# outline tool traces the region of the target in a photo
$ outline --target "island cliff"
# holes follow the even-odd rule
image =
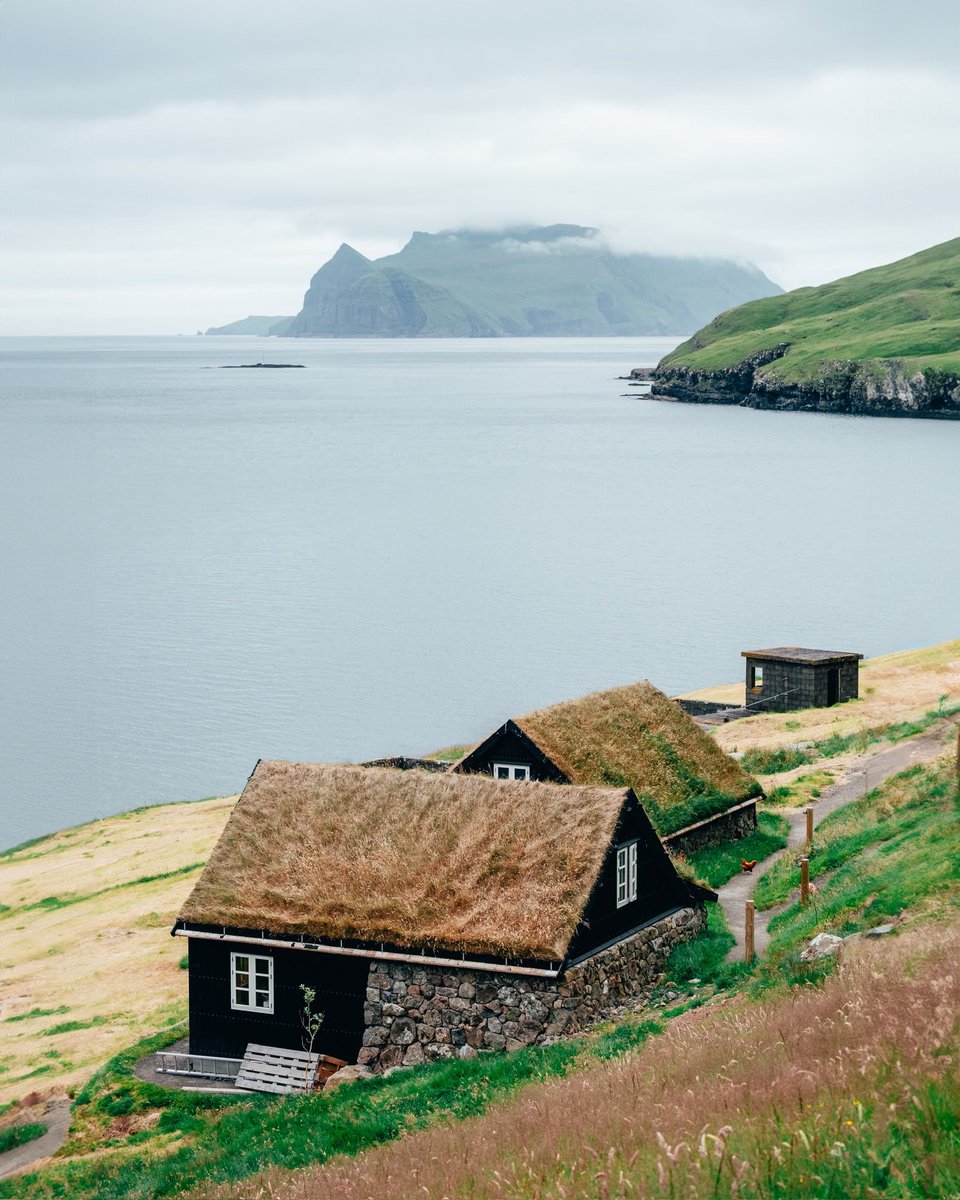
[[[313,276],[300,312],[283,332],[296,337],[486,337],[634,335],[680,333],[697,327],[722,309],[747,299],[779,293],[780,289],[755,267],[722,260],[617,253],[609,248],[597,230],[572,224],[488,231],[456,230],[433,234],[416,232],[399,253],[372,261],[345,243]]]
[[[887,416],[960,418],[960,238],[889,265],[877,268],[816,288],[804,288],[778,297],[756,301],[724,313],[662,360],[656,369],[651,396],[691,403],[730,404],[756,408]]]

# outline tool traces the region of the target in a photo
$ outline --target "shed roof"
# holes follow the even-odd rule
[[[186,922],[266,930],[279,934],[351,939],[414,948],[426,946],[520,958],[562,959],[579,922],[629,793],[621,789],[494,781],[488,777],[261,761],[249,781],[180,916]]]
[[[646,680],[550,706],[515,719],[515,723],[575,785],[631,787],[640,798],[659,834],[664,835],[762,792],[758,783],[682,710],[680,706]]]
[[[864,654],[855,652],[842,652],[791,646],[786,646],[750,651],[741,651],[742,656],[749,659],[767,659],[788,661],[811,665],[863,659]]]

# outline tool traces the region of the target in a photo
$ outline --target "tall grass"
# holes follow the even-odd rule
[[[528,1091],[465,1126],[443,1125],[367,1154],[294,1175],[273,1171],[222,1194],[234,1197],[259,1195],[281,1200],[408,1200],[413,1196],[492,1200],[552,1200],[672,1197],[684,1200],[823,1197],[950,1197],[960,1190],[960,1084],[957,1080],[960,931],[937,929],[871,948],[820,987],[768,993],[761,1003],[740,1002],[676,1020],[662,1036],[641,1051]]]

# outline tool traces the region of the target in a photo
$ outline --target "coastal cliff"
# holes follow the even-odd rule
[[[960,418],[960,238],[898,262],[825,285],[747,304],[724,313],[662,360],[655,373],[651,396],[680,402],[735,405],[755,408],[881,416]]]
[[[725,404],[769,410],[830,412],[856,415],[960,418],[960,374],[911,368],[902,360],[866,361],[824,361],[816,375],[803,381],[786,382],[765,371],[767,364],[786,353],[787,343],[768,351],[762,351],[729,368],[698,370],[677,365],[658,368],[650,394],[655,398],[705,404]]]
[[[729,305],[781,292],[758,268],[731,261],[617,253],[609,247],[598,230],[576,224],[483,231],[462,229],[433,234],[416,232],[400,252],[372,261],[345,243],[313,276],[301,310],[283,332],[292,337],[469,337],[586,336],[666,334],[693,329]]]

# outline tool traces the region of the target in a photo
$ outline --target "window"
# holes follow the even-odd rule
[[[526,764],[512,764],[495,762],[493,765],[493,778],[501,780],[530,780],[530,766]]]
[[[763,666],[753,666],[751,669],[751,686],[754,688],[762,688],[763,684]]]
[[[274,1010],[273,957],[231,953],[231,1008],[241,1010],[272,1014]]]
[[[617,850],[616,873],[617,903],[618,908],[636,900],[638,892],[638,843],[635,841]]]

